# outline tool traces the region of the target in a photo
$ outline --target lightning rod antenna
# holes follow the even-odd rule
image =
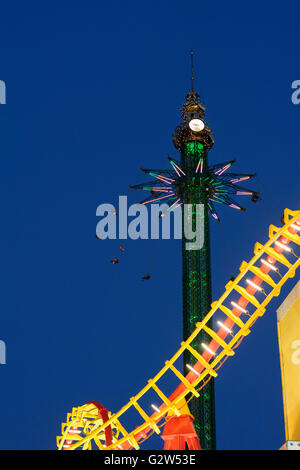
[[[194,92],[194,52],[191,48],[190,54],[191,58],[191,91]]]

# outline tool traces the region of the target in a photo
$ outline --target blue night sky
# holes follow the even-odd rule
[[[230,277],[237,274],[240,262],[251,258],[255,241],[266,242],[269,223],[279,224],[284,208],[299,209],[300,106],[291,102],[291,83],[299,78],[299,1],[183,1],[110,2],[7,2],[1,6],[0,31],[1,64],[0,77],[7,85],[7,104],[0,106],[1,274],[1,306],[0,338],[7,344],[7,364],[0,367],[1,449],[54,449],[61,424],[72,407],[96,399],[110,410],[117,411],[147,382],[176,351],[182,336],[181,281],[181,241],[128,240],[122,243],[126,250],[115,267],[108,261],[119,254],[119,240],[97,241],[95,235],[97,205],[105,202],[117,205],[119,195],[128,195],[130,204],[140,200],[145,194],[129,191],[128,185],[146,181],[139,168],[163,168],[168,166],[166,154],[179,158],[171,138],[174,128],[180,121],[180,108],[189,89],[189,49],[195,49],[196,86],[207,109],[206,118],[215,134],[215,144],[209,155],[210,164],[238,158],[233,171],[259,174],[250,187],[261,192],[262,200],[258,205],[246,200],[247,213],[242,213],[226,207],[219,209],[221,225],[211,219],[211,240],[214,301],[221,295]],[[275,311],[298,280],[293,278],[269,307],[265,316],[257,322],[251,334],[222,368],[216,381],[217,445],[219,449],[278,449],[285,439]],[[162,441],[157,437],[145,443],[144,449],[162,448]],[[148,271],[152,276],[149,282],[140,281]]]

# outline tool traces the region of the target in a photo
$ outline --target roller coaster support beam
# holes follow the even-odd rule
[[[166,422],[162,436],[162,438],[165,442],[164,446],[164,450],[186,450],[186,444],[189,450],[202,450],[200,444],[195,428],[193,423],[194,419],[191,415],[182,415],[180,416],[173,416]]]
[[[98,409],[98,414],[102,419],[103,423],[105,423],[108,421],[109,417],[108,410],[105,408],[104,408],[102,404],[97,401],[91,401],[86,404],[94,404]],[[112,432],[111,427],[110,425],[105,428],[105,442],[107,447],[111,445],[113,441],[112,440]]]

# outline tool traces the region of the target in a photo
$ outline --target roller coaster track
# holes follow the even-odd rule
[[[177,352],[153,378],[149,380],[146,386],[116,413],[107,412],[98,402],[92,402],[73,409],[67,416],[66,422],[62,424],[62,434],[57,437],[57,447],[64,450],[83,449],[118,450],[139,449],[141,443],[154,433],[159,434],[168,417],[189,413],[186,398],[199,397],[199,392],[211,377],[217,377],[217,371],[228,357],[235,354],[235,350],[243,338],[250,333],[250,329],[258,318],[264,315],[266,307],[274,296],[278,296],[283,285],[289,278],[293,277],[300,264],[300,257],[293,251],[300,246],[300,211],[284,210],[284,226],[280,228],[271,225],[269,229],[269,238],[265,245],[256,242],[254,249],[254,256],[249,263],[242,261],[240,268],[240,274],[226,285],[225,291],[219,300],[212,303],[211,309],[204,319],[195,325],[195,329],[189,338],[181,344]],[[178,386],[170,396],[166,396],[158,382],[169,372],[176,376],[179,382]],[[128,431],[120,422],[128,412],[134,410],[140,422],[136,428]],[[192,353],[195,363],[186,365],[189,371],[186,375],[179,370],[185,348]],[[212,340],[207,344],[195,342],[199,334],[203,329]],[[154,405],[146,398],[153,395],[162,403]],[[144,403],[156,410],[150,414],[146,413]],[[207,323],[212,317],[214,329],[208,327]]]

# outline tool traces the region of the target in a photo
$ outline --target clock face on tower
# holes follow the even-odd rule
[[[203,130],[205,126],[203,121],[201,119],[197,118],[190,120],[189,125],[190,129],[194,132],[199,132]]]

